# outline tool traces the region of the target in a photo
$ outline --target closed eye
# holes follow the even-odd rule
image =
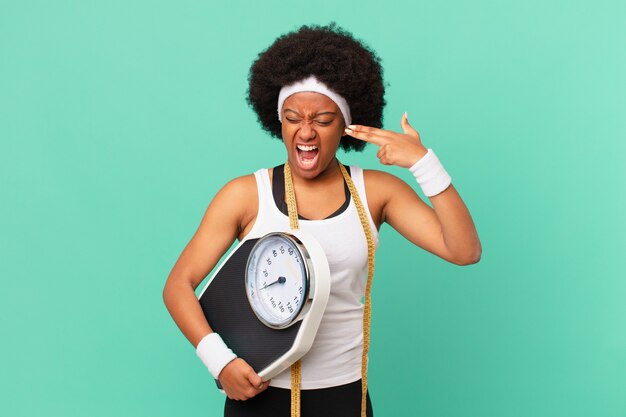
[[[334,120],[328,121],[322,121],[314,120],[314,122],[318,125],[323,126],[327,126],[333,123]],[[301,121],[301,119],[297,119],[287,118],[285,119],[291,123],[300,123]]]

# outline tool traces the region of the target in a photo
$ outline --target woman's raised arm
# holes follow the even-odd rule
[[[445,181],[447,175],[438,170],[437,172],[426,172],[424,176],[431,179],[429,189],[445,188],[429,198],[432,204],[432,208],[422,201],[410,186],[395,176],[379,171],[365,171],[368,199],[375,201],[370,207],[378,211],[376,216],[378,223],[387,222],[402,235],[416,245],[450,262],[460,265],[466,265],[478,262],[481,256],[482,250],[479,238],[469,211],[453,185]],[[345,132],[354,137],[379,146],[377,156],[383,164],[409,168],[426,155],[428,151],[422,144],[418,132],[410,126],[405,112],[401,120],[403,133],[357,125],[349,126]]]

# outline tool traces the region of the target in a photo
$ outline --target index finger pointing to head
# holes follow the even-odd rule
[[[385,142],[384,138],[380,136],[375,134],[375,132],[370,129],[367,129],[362,126],[355,125],[351,125],[345,128],[345,132],[349,135],[355,138],[380,146]]]

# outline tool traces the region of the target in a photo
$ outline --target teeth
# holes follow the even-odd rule
[[[318,147],[314,145],[306,146],[308,145],[297,145],[297,148],[300,150],[305,151],[309,151],[313,150],[318,149]]]

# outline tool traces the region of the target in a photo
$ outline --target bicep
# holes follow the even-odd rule
[[[245,208],[251,206],[242,200],[249,194],[241,191],[242,184],[238,184],[233,181],[222,188],[210,203],[196,232],[181,254],[170,275],[170,279],[186,281],[195,289],[211,271],[221,257],[225,253],[235,240],[239,231]]]
[[[452,257],[444,241],[441,224],[433,208],[426,204],[410,186],[396,177],[386,180],[387,196],[383,211],[383,221],[387,223],[413,244],[446,260],[450,260]]]

